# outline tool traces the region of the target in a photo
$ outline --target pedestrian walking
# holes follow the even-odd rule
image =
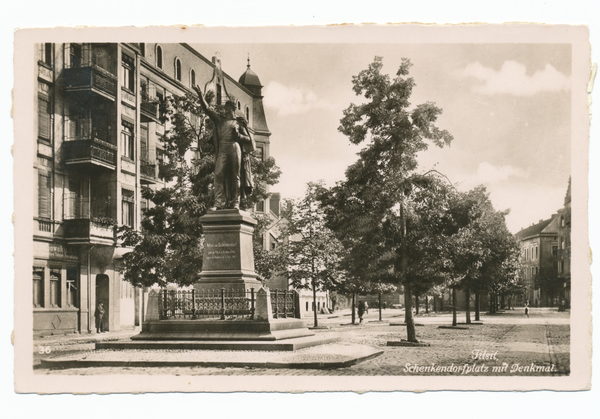
[[[95,314],[95,320],[96,332],[99,333],[104,333],[103,321],[103,317],[105,313],[105,308],[104,310],[103,302],[99,302]]]
[[[364,305],[365,307],[365,313],[368,314],[369,312],[369,307],[368,302],[365,301]]]
[[[524,315],[528,317],[526,318],[529,318],[529,301],[527,300],[525,304],[525,311]]]
[[[359,321],[361,324],[363,320],[363,316],[365,312],[365,302],[363,301],[359,301],[358,306],[358,311]]]

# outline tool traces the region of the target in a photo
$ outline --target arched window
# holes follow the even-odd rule
[[[157,67],[162,69],[163,65],[163,54],[161,46],[157,46],[156,53],[156,65]]]
[[[175,76],[176,80],[181,81],[181,62],[177,57],[175,60]]]
[[[560,222],[560,226],[563,227],[565,227],[565,217],[563,216],[561,216]]]
[[[190,87],[194,88],[196,85],[196,81],[195,79],[196,77],[194,69],[191,69],[190,74]]]
[[[250,120],[249,115],[249,109],[246,105],[245,111],[246,119],[249,123]]]
[[[240,101],[237,101],[237,109],[240,110],[241,110],[241,105]]]

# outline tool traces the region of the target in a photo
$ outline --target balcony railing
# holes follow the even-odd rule
[[[142,91],[140,94],[141,98],[141,102],[140,111],[142,122],[159,122],[158,115],[158,111],[159,107],[157,99],[150,97],[147,92]]]
[[[94,65],[89,67],[71,68],[65,68],[63,77],[65,90],[68,92],[87,91],[94,91],[115,101],[117,92],[117,81],[115,76],[97,66]]]
[[[73,244],[104,243],[108,244],[115,241],[115,229],[113,223],[99,222],[95,221],[92,219],[68,219],[63,221],[64,231],[64,237]]]
[[[140,175],[150,180],[156,180],[157,176],[156,171],[157,167],[155,163],[146,161],[141,161],[140,164]]]
[[[83,140],[67,141],[63,143],[63,157],[66,164],[91,164],[106,167],[114,170],[116,167],[116,146],[98,139],[92,140]]]

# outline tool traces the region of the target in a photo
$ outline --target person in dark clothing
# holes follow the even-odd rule
[[[105,315],[105,310],[102,302],[100,302],[97,307],[95,315],[95,320],[96,332],[99,333],[104,333],[103,321],[104,313]]]

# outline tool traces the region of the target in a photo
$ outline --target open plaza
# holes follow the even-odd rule
[[[415,318],[418,341],[431,345],[421,347],[389,346],[389,342],[400,342],[406,335],[403,310],[389,309],[383,311],[380,323],[378,310],[371,309],[362,324],[351,325],[351,311],[345,310],[329,315],[319,315],[319,324],[328,328],[315,330],[317,336],[337,336],[337,342],[291,352],[271,351],[196,350],[184,349],[131,350],[95,349],[96,342],[127,341],[135,332],[106,333],[94,336],[77,335],[55,336],[36,339],[33,345],[36,374],[87,375],[117,374],[184,375],[271,375],[386,376],[423,375],[547,376],[568,375],[570,371],[570,312],[559,312],[555,309],[532,309],[528,319],[520,308],[492,315],[482,313],[480,321],[470,325],[460,324],[455,328],[439,328],[452,325],[452,312],[422,314]],[[329,369],[326,362],[343,359],[344,347],[370,348],[372,355],[353,365],[344,366],[344,362],[332,363]],[[60,368],[41,364],[41,359],[88,359],[97,361],[97,366]],[[131,361],[145,361],[144,366],[135,367]],[[459,322],[464,322],[464,312],[458,312]],[[40,349],[49,348],[49,353],[40,354]],[[115,361],[130,361],[117,367]]]

